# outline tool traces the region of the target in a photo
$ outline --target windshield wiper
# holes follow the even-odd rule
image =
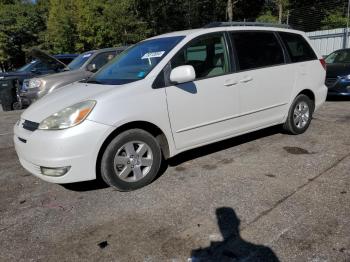
[[[104,84],[103,83],[97,80],[91,79],[93,80],[87,80],[86,83],[100,84]]]

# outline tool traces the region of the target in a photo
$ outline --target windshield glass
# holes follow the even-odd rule
[[[118,85],[133,82],[145,78],[150,71],[167,55],[169,51],[177,45],[184,37],[182,36],[178,36],[174,37],[167,37],[148,40],[140,42],[126,50],[105,66],[86,82],[101,84],[107,84]]]
[[[342,63],[350,63],[350,50],[341,50],[334,52],[328,56],[325,60],[327,64]]]
[[[68,68],[71,70],[75,70],[81,68],[82,65],[91,57],[93,53],[89,52],[88,53],[84,53],[75,58],[72,62],[68,64]]]
[[[17,72],[29,72],[34,66],[38,61],[36,60],[34,60],[29,63],[18,69]]]

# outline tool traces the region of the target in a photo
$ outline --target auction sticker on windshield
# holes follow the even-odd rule
[[[157,52],[150,52],[143,55],[141,59],[146,59],[153,58],[162,57],[165,52],[166,51],[159,51]]]

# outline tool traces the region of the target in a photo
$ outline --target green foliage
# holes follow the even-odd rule
[[[23,3],[17,0],[16,3],[10,4],[0,4],[0,63],[2,67],[9,68],[16,67],[24,63],[24,52],[29,49],[29,48],[38,44],[38,33],[46,28],[41,17],[37,9],[38,6],[31,3]]]
[[[75,14],[75,9],[74,0],[50,0],[49,14],[47,22],[47,30],[45,38],[45,43],[47,48],[55,53],[75,52],[76,33]]]
[[[327,29],[342,28],[347,26],[347,19],[344,15],[342,11],[338,10],[334,10],[336,11],[327,12],[327,14],[325,18],[321,21],[321,29],[325,30]]]
[[[267,11],[256,18],[257,23],[258,22],[273,23],[278,23],[278,17],[274,15],[272,15],[272,12],[268,10],[269,11]]]
[[[201,27],[206,24],[215,21],[227,21],[227,0],[89,0],[0,0],[0,69],[17,67],[24,63],[26,51],[35,46],[51,53],[76,53],[88,50],[114,46],[133,44],[150,36],[173,31]],[[311,25],[313,30],[343,27],[347,24],[344,15],[344,0],[334,0],[342,10],[330,11],[320,5],[323,0],[312,0],[308,1],[294,0],[257,0],[253,1],[233,0],[232,12],[234,21],[241,21],[278,22],[279,17],[286,21],[288,12],[291,24],[297,28],[302,29]]]

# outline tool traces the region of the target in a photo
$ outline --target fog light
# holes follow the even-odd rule
[[[40,167],[41,169],[41,173],[44,175],[49,176],[53,176],[57,177],[65,175],[70,169],[71,167],[69,166],[67,167],[52,168],[46,167]]]

